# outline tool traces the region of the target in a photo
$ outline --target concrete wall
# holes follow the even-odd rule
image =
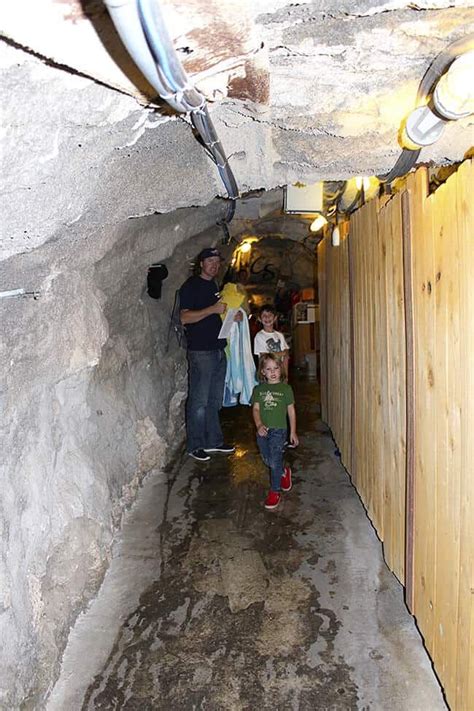
[[[190,241],[187,237],[213,224],[220,208],[213,205],[206,209],[187,209],[168,215],[131,220],[106,233],[81,234],[78,225],[68,240],[4,262],[0,274],[1,283],[40,290],[39,298],[0,299],[2,334],[0,359],[3,364],[1,385],[2,423],[2,494],[0,506],[1,553],[0,562],[0,638],[2,642],[2,663],[0,667],[0,708],[37,708],[56,677],[61,656],[71,624],[97,590],[109,561],[114,532],[120,524],[122,510],[133,501],[144,474],[153,467],[162,467],[182,442],[183,405],[186,389],[185,352],[178,347],[173,333],[166,352],[169,320],[175,289],[186,278],[190,257],[220,236],[212,228]],[[153,300],[145,292],[148,264],[165,260],[169,270],[161,301]]]

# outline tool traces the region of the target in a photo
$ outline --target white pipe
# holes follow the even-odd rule
[[[19,288],[13,290],[0,292],[0,298],[5,298],[18,296],[23,295],[27,292],[24,288]]]
[[[136,0],[104,0],[112,20],[123,43],[135,63],[147,80],[156,90],[160,95],[163,89],[154,59],[149,49],[141,24],[136,3]]]
[[[19,288],[14,290],[4,291],[0,292],[0,298],[10,298],[22,296],[29,297],[33,297],[35,300],[42,295],[40,291],[28,291],[23,288]]]

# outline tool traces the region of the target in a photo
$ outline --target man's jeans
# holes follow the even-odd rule
[[[187,438],[187,451],[191,452],[197,449],[210,449],[223,445],[223,436],[219,420],[219,411],[222,406],[226,369],[226,356],[224,350],[202,351],[188,350],[189,376],[189,387],[186,408]]]
[[[287,433],[287,429],[269,428],[266,438],[257,434],[257,443],[264,463],[270,468],[271,490],[277,492],[281,490],[281,478],[283,474],[283,454]]]

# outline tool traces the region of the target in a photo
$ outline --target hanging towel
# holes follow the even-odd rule
[[[223,403],[224,407],[234,406],[238,403],[246,405],[250,405],[253,388],[257,384],[255,364],[252,353],[250,335],[247,316],[244,310],[240,308],[243,317],[242,321],[233,323],[228,341],[228,354]]]

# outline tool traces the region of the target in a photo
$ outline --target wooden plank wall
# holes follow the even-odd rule
[[[474,711],[474,239],[473,162],[468,160],[431,196],[427,195],[427,172],[423,167],[408,178],[406,191],[391,198],[384,206],[373,200],[351,217],[350,235],[342,248],[332,248],[327,238],[318,250],[320,284],[324,284],[321,315],[324,407],[323,416],[332,430],[346,466],[383,543],[386,562],[403,584],[407,568],[410,572],[409,601],[453,711]],[[406,497],[414,506],[407,519]],[[410,424],[410,440],[407,452],[407,413]],[[410,464],[409,490],[406,486],[407,460]],[[351,398],[345,397],[351,382]],[[347,353],[353,356],[348,368]]]
[[[353,395],[354,399],[352,428],[353,444],[352,476],[371,519],[384,545],[384,553],[387,563],[400,580],[404,583],[405,539],[405,471],[406,455],[405,331],[404,314],[403,253],[401,235],[401,196],[397,195],[382,208],[373,200],[355,213],[351,221],[351,282],[353,291],[354,383]]]
[[[410,198],[414,336],[414,517],[413,610],[451,707],[465,711],[474,709],[474,240],[473,232],[474,216],[472,193],[474,178],[472,160],[467,162],[428,198],[426,170],[422,169],[408,179],[408,188]]]

